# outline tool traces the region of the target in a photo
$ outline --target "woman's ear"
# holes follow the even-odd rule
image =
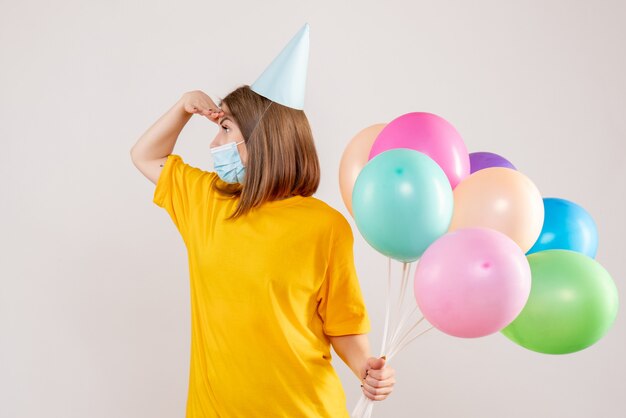
[[[247,162],[248,156],[246,142],[240,145],[243,145],[242,149],[240,153],[240,158],[242,162],[243,165],[247,167]]]

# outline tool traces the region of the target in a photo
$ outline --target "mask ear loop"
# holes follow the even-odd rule
[[[270,101],[269,105],[267,106],[261,116],[257,121],[255,125],[248,138],[248,139],[252,137],[261,120],[269,108],[273,103],[273,101]]]
[[[273,101],[270,101],[269,105],[266,107],[261,116],[257,121],[255,125],[248,138],[248,139],[251,138],[259,124],[261,120],[271,105],[272,105]],[[246,142],[248,141],[243,141]]]

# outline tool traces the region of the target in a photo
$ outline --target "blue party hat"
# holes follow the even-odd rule
[[[309,52],[309,25],[307,22],[282,50],[261,75],[251,86],[252,90],[264,97],[285,106],[297,109],[303,109],[305,92],[307,71]]]

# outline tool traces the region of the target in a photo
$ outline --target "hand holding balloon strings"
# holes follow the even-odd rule
[[[417,310],[417,306],[407,306],[407,302],[405,297],[409,281],[411,263],[402,263],[402,278],[398,292],[399,293],[395,311],[395,315],[396,321],[391,321],[392,325],[390,328],[391,298],[392,291],[391,270],[392,259],[388,258],[387,294],[386,303],[385,326],[382,342],[381,355],[388,362],[412,341],[432,329],[432,326],[416,333],[414,331],[424,319],[422,315],[408,330],[404,329],[406,323]],[[361,396],[352,414],[353,417],[370,417],[372,412],[373,405],[373,401],[365,396]],[[414,298],[409,298],[408,303],[414,302]]]

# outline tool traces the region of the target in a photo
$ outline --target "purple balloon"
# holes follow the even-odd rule
[[[486,168],[499,167],[509,168],[515,170],[517,169],[513,164],[503,157],[497,154],[488,152],[475,152],[469,154],[470,162],[470,174],[475,172]]]

